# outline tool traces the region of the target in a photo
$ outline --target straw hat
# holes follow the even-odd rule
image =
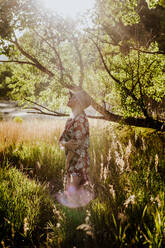
[[[70,94],[75,96],[78,101],[83,109],[84,109],[90,106],[91,104],[91,100],[88,94],[83,90],[81,90],[74,92],[70,91]]]

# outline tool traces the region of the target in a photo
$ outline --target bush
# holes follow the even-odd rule
[[[14,120],[13,118],[14,122],[18,123],[22,123],[23,121],[23,119],[21,117],[18,116],[14,117]]]

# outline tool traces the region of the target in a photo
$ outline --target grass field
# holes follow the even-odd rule
[[[66,121],[62,120],[36,121],[25,121],[21,122],[15,121],[0,122],[0,241],[1,247],[30,247],[58,247],[71,248],[110,247],[114,248],[123,247],[165,247],[165,205],[164,201],[165,183],[165,134],[151,130],[119,126],[103,121],[90,120],[90,147],[89,151],[91,160],[90,176],[96,198],[86,207],[73,210],[59,205],[55,199],[54,193],[63,187],[63,178],[65,158],[63,150],[59,150],[58,139]]]

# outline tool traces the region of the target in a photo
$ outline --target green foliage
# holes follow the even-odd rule
[[[14,247],[21,247],[21,245],[26,244],[30,246],[30,243],[32,246],[34,241],[37,244],[39,238],[44,235],[44,228],[50,220],[55,221],[53,214],[53,203],[47,194],[46,189],[38,183],[33,180],[28,179],[28,178],[15,168],[11,168],[10,169],[8,165],[6,168],[0,168],[0,220],[0,240]]]
[[[165,8],[165,1],[163,0],[159,0],[159,5],[160,5]]]
[[[114,234],[116,240],[118,245],[118,247],[122,247],[127,246],[126,235],[126,230],[127,230],[129,225],[125,226],[124,226],[120,223],[119,222],[119,227],[116,220],[114,216],[115,215],[112,215],[115,229]]]
[[[83,248],[86,243],[85,242],[86,236],[84,233],[77,230],[77,227],[84,223],[86,213],[85,209],[71,209],[63,208],[61,219],[59,221],[58,225],[54,225],[50,224],[50,228],[51,230],[49,238],[50,239],[52,240],[52,245],[59,247],[64,247],[68,248],[72,246],[81,247]]]
[[[13,28],[15,33],[19,32],[19,37],[18,41],[23,50],[37,61],[35,64],[33,60],[32,65],[12,65],[11,69],[13,72],[13,77],[7,80],[6,82],[11,90],[10,98],[17,100],[21,103],[23,103],[25,98],[38,101],[41,103],[50,107],[61,109],[66,101],[66,90],[61,83],[70,84],[74,81],[78,84],[81,76],[80,68],[80,56],[79,50],[84,51],[81,55],[83,57],[84,69],[88,59],[88,55],[84,46],[85,39],[79,31],[77,27],[80,24],[70,20],[66,20],[59,16],[45,10],[34,1],[33,0],[23,1],[17,0],[11,6],[10,1],[3,1],[0,5],[7,19],[7,13],[13,14],[15,20],[8,20],[8,24],[12,30],[9,35],[10,37],[4,34],[3,39],[4,44],[1,44],[3,50],[6,44],[10,44],[12,38],[13,42],[14,42],[13,32],[12,34]],[[10,60],[29,62],[24,54],[20,51],[16,45],[9,49],[9,52],[4,53],[8,56]],[[38,67],[38,62],[54,74],[53,79],[43,73],[41,74],[39,70],[35,68],[36,64]],[[0,17],[3,21],[3,13]],[[79,39],[77,39],[77,35],[80,35]],[[3,29],[1,32],[3,36]]]
[[[22,123],[23,121],[23,119],[21,117],[17,116],[13,119],[16,123]]]
[[[164,235],[165,221],[165,217],[164,215],[165,211],[164,192],[163,192],[159,191],[161,192],[157,195],[156,199],[152,199],[153,202],[152,202],[154,206],[151,208],[146,206],[143,213],[143,217],[145,216],[146,212],[152,216],[154,227],[152,225],[152,231],[151,229],[145,222],[144,224],[144,230],[143,234],[145,238],[144,244],[148,244],[150,248],[151,247],[159,247],[159,248],[163,247],[164,243]]]
[[[151,43],[157,41],[160,51],[165,51],[164,44],[164,30],[165,26],[164,17],[165,9],[159,6],[164,4],[156,0],[149,1],[139,1],[135,0],[127,1],[128,0],[121,1],[117,1],[107,0],[101,1],[97,0],[97,8],[99,15],[97,16],[99,24],[101,23],[103,29],[109,36],[112,40],[114,44],[119,44],[119,41],[124,49],[124,47],[127,44],[129,47],[129,42],[132,41],[138,42],[140,46],[148,47]]]
[[[8,99],[9,98],[8,94],[10,93],[10,87],[9,89],[7,82],[6,84],[7,78],[11,78],[12,76],[12,71],[10,66],[5,64],[1,64],[0,67],[0,83],[1,81],[0,88],[0,98],[4,99]]]
[[[140,117],[161,118],[165,108],[164,103],[164,94],[165,90],[164,85],[165,80],[164,75],[164,55],[158,54],[160,49],[161,44],[150,37],[151,31],[148,30],[151,28],[153,32],[157,32],[160,34],[159,29],[156,25],[160,27],[160,23],[162,23],[164,10],[158,7],[153,10],[148,9],[147,4],[143,1],[124,1],[120,2],[114,1],[108,1],[98,1],[98,17],[99,21],[98,30],[100,24],[102,27],[102,31],[99,35],[99,45],[105,64],[106,62],[107,69],[103,66],[102,68],[98,66],[99,61],[96,61],[98,67],[97,75],[102,75],[99,91],[101,90],[100,99],[104,97],[111,107],[110,111],[114,110],[126,117]],[[139,15],[139,20],[131,20],[127,23],[121,18]],[[155,24],[153,29],[153,21],[152,17],[156,19],[159,24]],[[118,14],[114,15],[114,10],[118,10]],[[155,37],[155,33],[151,34]],[[163,25],[161,30],[164,30]],[[121,109],[118,112],[117,109]]]
[[[17,145],[13,144],[7,147],[0,155],[2,160],[8,161],[16,166],[32,177],[36,177],[38,179],[42,182],[46,180],[50,181],[52,185],[58,188],[62,187],[62,178],[63,174],[62,169],[64,162],[64,154],[62,154],[59,148],[54,145],[48,145],[44,143],[37,143],[39,142],[32,144],[24,144],[22,143]],[[54,175],[56,175],[56,179],[55,180]]]

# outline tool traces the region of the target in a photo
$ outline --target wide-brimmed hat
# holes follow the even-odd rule
[[[83,90],[78,90],[80,91],[74,91],[76,92],[71,91],[69,92],[70,94],[75,96],[78,101],[83,109],[84,109],[90,106],[91,104],[91,100],[88,94]]]

